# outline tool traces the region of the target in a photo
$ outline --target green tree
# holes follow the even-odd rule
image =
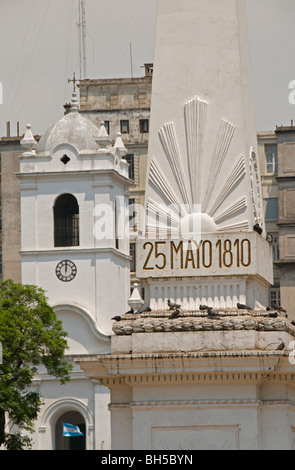
[[[18,450],[30,448],[31,440],[28,436],[23,436],[22,431],[32,432],[34,424],[42,403],[39,393],[30,387],[33,378],[37,371],[38,366],[44,366],[49,374],[57,378],[63,384],[70,380],[70,372],[72,367],[64,358],[64,354],[67,347],[66,334],[52,307],[48,304],[44,290],[34,286],[13,283],[13,281],[9,280],[0,283],[0,345],[2,345],[2,360],[0,366],[0,444],[9,450]],[[9,429],[14,425],[18,432],[5,433],[5,419],[8,415],[9,419]]]

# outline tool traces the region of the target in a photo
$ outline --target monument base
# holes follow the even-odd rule
[[[178,318],[171,318],[171,312],[152,312],[139,315],[125,314],[120,322],[114,322],[111,355],[80,357],[77,361],[87,375],[109,388],[111,393],[112,450],[291,450],[295,445],[295,427],[294,384],[295,375],[293,346],[295,335],[295,328],[284,315],[277,312],[250,312],[233,309],[229,311],[219,311],[215,319],[203,312],[182,312]]]
[[[145,281],[146,302],[153,311],[163,311],[167,309],[169,300],[181,305],[184,310],[195,311],[199,310],[200,305],[206,305],[214,309],[218,309],[235,308],[238,303],[248,305],[254,310],[258,310],[269,305],[269,284],[257,276],[238,276],[234,277],[204,277],[168,279],[149,279]]]

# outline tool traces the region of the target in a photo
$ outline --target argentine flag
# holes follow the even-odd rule
[[[67,423],[63,423],[63,436],[66,437],[70,437],[83,436],[83,434],[80,430],[78,426],[75,426]]]

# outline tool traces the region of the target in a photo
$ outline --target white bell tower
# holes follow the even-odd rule
[[[29,125],[21,145],[27,150],[20,156],[21,225],[22,282],[39,286],[46,289],[50,304],[61,310],[62,306],[78,308],[103,340],[109,339],[112,325],[111,316],[126,313],[128,308],[130,267],[128,221],[128,188],[132,182],[128,179],[128,165],[124,158],[126,150],[119,134],[113,147],[102,122],[100,130],[91,121],[80,115],[75,92],[73,95],[70,112],[46,131],[37,146]]]

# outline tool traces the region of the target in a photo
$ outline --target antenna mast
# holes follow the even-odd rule
[[[80,30],[79,39],[80,63],[80,76],[82,75],[81,73],[82,63],[83,65],[83,76],[80,78],[86,79],[87,75],[87,61],[86,40],[86,21],[85,4],[85,0],[79,0],[79,26]]]

